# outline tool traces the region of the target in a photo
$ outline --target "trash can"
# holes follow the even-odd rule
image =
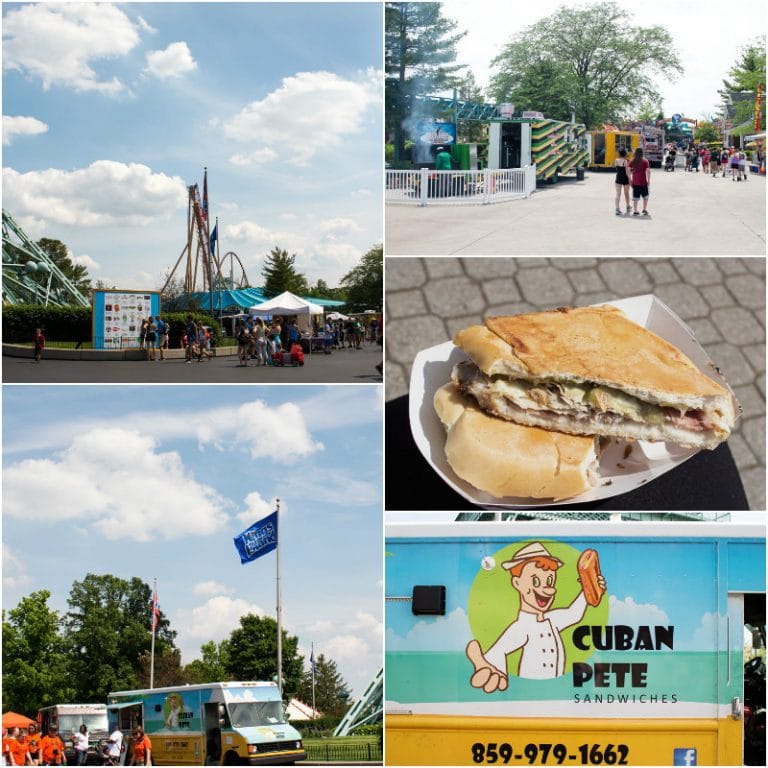
[[[576,177],[578,181],[583,181],[585,176],[585,168],[583,167],[577,167],[576,170]]]

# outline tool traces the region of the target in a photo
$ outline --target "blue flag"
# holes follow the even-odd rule
[[[213,254],[215,253],[215,247],[217,239],[217,223],[210,235],[210,253]]]
[[[233,539],[242,564],[250,562],[276,549],[278,538],[278,515],[277,511],[258,521]]]

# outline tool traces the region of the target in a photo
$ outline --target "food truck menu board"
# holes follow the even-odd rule
[[[139,347],[139,334],[142,320],[150,316],[156,317],[160,311],[160,296],[158,292],[142,291],[112,290],[108,291],[96,290],[93,295],[93,341],[95,349],[122,349]]]

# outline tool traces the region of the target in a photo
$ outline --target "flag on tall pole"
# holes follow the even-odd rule
[[[208,207],[209,209],[208,200],[207,173],[207,166],[204,170],[203,200],[202,201],[202,213],[203,217],[207,222],[208,216]]]
[[[242,564],[251,562],[272,551],[276,551],[276,603],[277,625],[277,683],[281,694],[283,689],[282,680],[282,635],[279,542],[278,532],[280,499],[276,499],[276,508],[274,512],[258,521],[236,536],[233,540]]]
[[[151,630],[152,634],[151,647],[150,676],[150,689],[154,688],[154,671],[155,649],[155,643],[156,631],[159,621],[159,615],[160,615],[157,591],[157,580],[155,577],[154,584],[153,598],[151,612]]]

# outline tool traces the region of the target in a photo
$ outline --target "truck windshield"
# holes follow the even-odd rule
[[[282,702],[278,701],[229,703],[230,720],[233,727],[242,727],[272,725],[286,723]]]
[[[59,714],[58,719],[58,727],[60,735],[68,734],[78,732],[80,727],[84,722],[87,727],[89,732],[94,732],[98,731],[103,732],[107,732],[107,721],[106,714]]]

